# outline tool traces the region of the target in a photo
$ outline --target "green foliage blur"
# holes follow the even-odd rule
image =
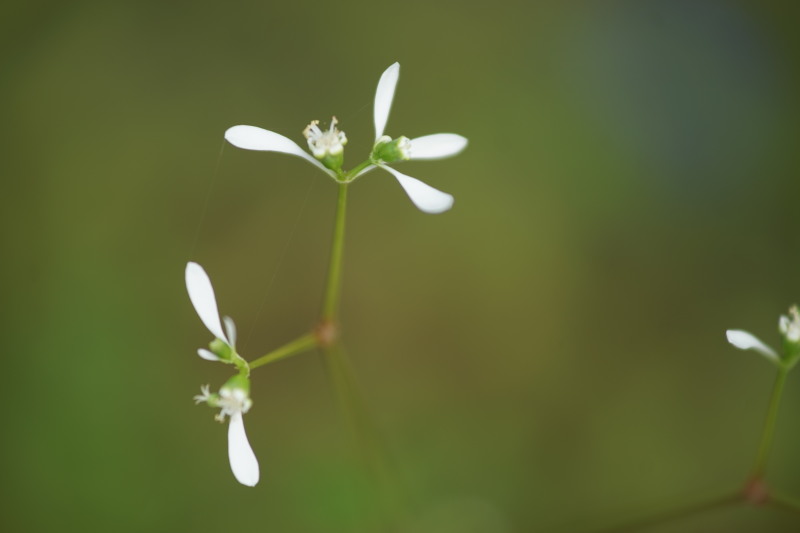
[[[372,100],[379,75],[396,60],[403,66],[387,131],[398,137],[450,131],[470,138],[469,149],[453,160],[401,164],[401,170],[455,196],[453,211],[432,217],[416,210],[390,175],[373,171],[351,187],[342,305],[344,340],[373,414],[388,443],[409,501],[404,533],[592,532],[736,488],[743,483],[756,451],[775,370],[758,355],[736,350],[725,342],[725,328],[743,328],[778,347],[777,317],[800,298],[799,150],[800,84],[798,9],[781,2],[687,1],[547,2],[189,2],[8,1],[0,10],[0,152],[2,163],[2,290],[4,423],[0,443],[0,530],[23,532],[112,532],[255,531],[322,533],[377,531],[373,497],[360,471],[318,354],[307,354],[258,369],[253,375],[253,409],[244,417],[263,477],[254,490],[236,484],[227,461],[225,428],[191,398],[203,383],[218,388],[231,373],[194,355],[211,339],[190,305],[182,279],[186,261],[199,261],[211,275],[222,312],[237,320],[241,353],[250,360],[308,331],[319,314],[336,194],[332,181],[299,158],[238,150],[223,142],[224,129],[236,124],[260,125],[303,143],[302,130],[312,120],[336,116],[347,135],[346,168],[366,157],[372,143]],[[776,487],[800,496],[800,376],[791,374],[787,386],[767,478]],[[652,531],[797,531],[799,518],[776,510],[744,507],[712,512]]]

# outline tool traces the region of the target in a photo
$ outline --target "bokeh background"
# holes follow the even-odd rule
[[[725,328],[745,328],[777,346],[777,317],[800,298],[798,99],[800,88],[798,9],[783,2],[683,1],[565,2],[283,2],[9,1],[0,10],[0,146],[3,192],[2,224],[3,422],[0,462],[0,523],[4,531],[193,531],[376,532],[375,500],[346,437],[320,357],[309,353],[254,372],[253,407],[245,422],[262,467],[262,482],[253,490],[236,484],[227,464],[225,429],[191,399],[205,382],[218,387],[229,369],[197,359],[194,350],[211,340],[189,304],[183,283],[185,261],[200,261],[212,276],[222,311],[238,321],[241,353],[252,359],[308,330],[316,320],[322,294],[336,191],[329,179],[298,158],[237,150],[221,140],[227,126],[257,124],[303,142],[301,131],[310,120],[337,116],[348,135],[347,160],[354,165],[371,148],[373,92],[380,73],[395,60],[403,64],[388,133],[412,136],[452,130],[471,139],[468,151],[453,160],[402,164],[403,171],[457,197],[453,211],[434,217],[417,212],[389,174],[370,173],[351,188],[343,299],[344,338],[370,408],[391,449],[410,510],[401,531],[419,533],[592,532],[739,488],[753,460],[775,371],[757,355],[735,350],[724,341]],[[775,487],[800,495],[800,382],[790,375],[767,476]],[[797,531],[800,518],[777,510],[745,507],[716,511],[651,531]]]

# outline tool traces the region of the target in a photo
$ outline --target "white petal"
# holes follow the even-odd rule
[[[200,357],[206,360],[213,361],[220,361],[220,358],[212,352],[208,350],[200,348],[197,352]]]
[[[382,168],[395,176],[413,203],[421,210],[426,213],[435,214],[441,213],[450,209],[454,202],[453,196],[438,190],[416,179],[401,173],[390,167],[381,165]]]
[[[255,486],[259,480],[259,466],[256,458],[248,441],[243,422],[242,414],[238,412],[230,416],[228,435],[228,452],[231,469],[236,479],[242,484],[248,486]]]
[[[228,340],[231,347],[235,347],[237,338],[237,333],[234,321],[230,317],[226,316],[223,319]]]
[[[251,150],[280,152],[300,157],[308,161],[332,176],[333,173],[293,141],[286,137],[274,132],[257,127],[244,125],[238,125],[230,128],[225,132],[225,139],[236,147]]]
[[[193,262],[189,262],[186,267],[185,276],[187,289],[192,303],[202,322],[214,336],[226,342],[228,342],[221,325],[214,293],[210,280],[202,267],[198,264]]]
[[[726,330],[727,341],[739,349],[746,350],[751,349],[760,353],[774,362],[780,363],[780,360],[775,351],[750,333],[742,330]]]
[[[410,141],[410,160],[422,160],[439,159],[454,156],[461,152],[468,145],[468,139],[456,134],[440,133],[442,134],[434,134],[416,138]]]
[[[385,70],[380,79],[377,88],[374,103],[374,119],[376,134],[375,138],[376,140],[382,136],[388,119],[399,75],[400,64],[396,62]]]

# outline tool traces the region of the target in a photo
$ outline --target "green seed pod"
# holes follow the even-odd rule
[[[374,146],[372,154],[372,159],[386,163],[393,163],[399,161],[408,160],[410,157],[410,141],[406,136],[401,136],[393,140],[388,136],[382,136]]]

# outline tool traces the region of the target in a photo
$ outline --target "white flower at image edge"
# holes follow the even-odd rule
[[[778,355],[774,350],[750,333],[742,330],[727,330],[726,335],[728,342],[737,348],[744,350],[753,350],[762,355],[774,363],[780,365],[781,361]]]
[[[329,169],[291,140],[277,133],[253,126],[238,125],[228,129],[224,137],[233,145],[243,149],[280,152],[301,157],[336,179],[336,173]],[[363,169],[356,177],[363,175],[377,166],[392,174],[398,181],[414,204],[423,212],[435,214],[450,210],[454,201],[452,196],[436,189],[415,178],[405,175],[383,163],[378,162]],[[468,140],[460,135],[449,133],[439,133],[411,139],[408,148],[409,160],[427,160],[440,159],[457,155],[467,146]],[[377,87],[374,104],[375,142],[382,138],[389,115],[399,75],[400,63],[394,63],[382,74]]]
[[[231,469],[237,481],[248,486],[254,486],[258,483],[260,474],[258,462],[248,440],[243,423],[243,414],[249,410],[252,402],[244,390],[237,388],[222,387],[214,405],[221,409],[216,419],[223,421],[225,416],[229,416],[228,439],[228,452]],[[204,270],[199,264],[191,262],[187,264],[185,275],[187,288],[193,305],[201,320],[213,335],[232,348],[235,342],[235,329],[231,320],[226,318],[227,336],[223,330],[220,321],[213,289],[209,278]],[[208,387],[201,387],[201,395],[195,396],[196,403],[207,402],[212,398]],[[197,353],[205,359],[218,360],[217,356],[210,351],[200,349]]]

